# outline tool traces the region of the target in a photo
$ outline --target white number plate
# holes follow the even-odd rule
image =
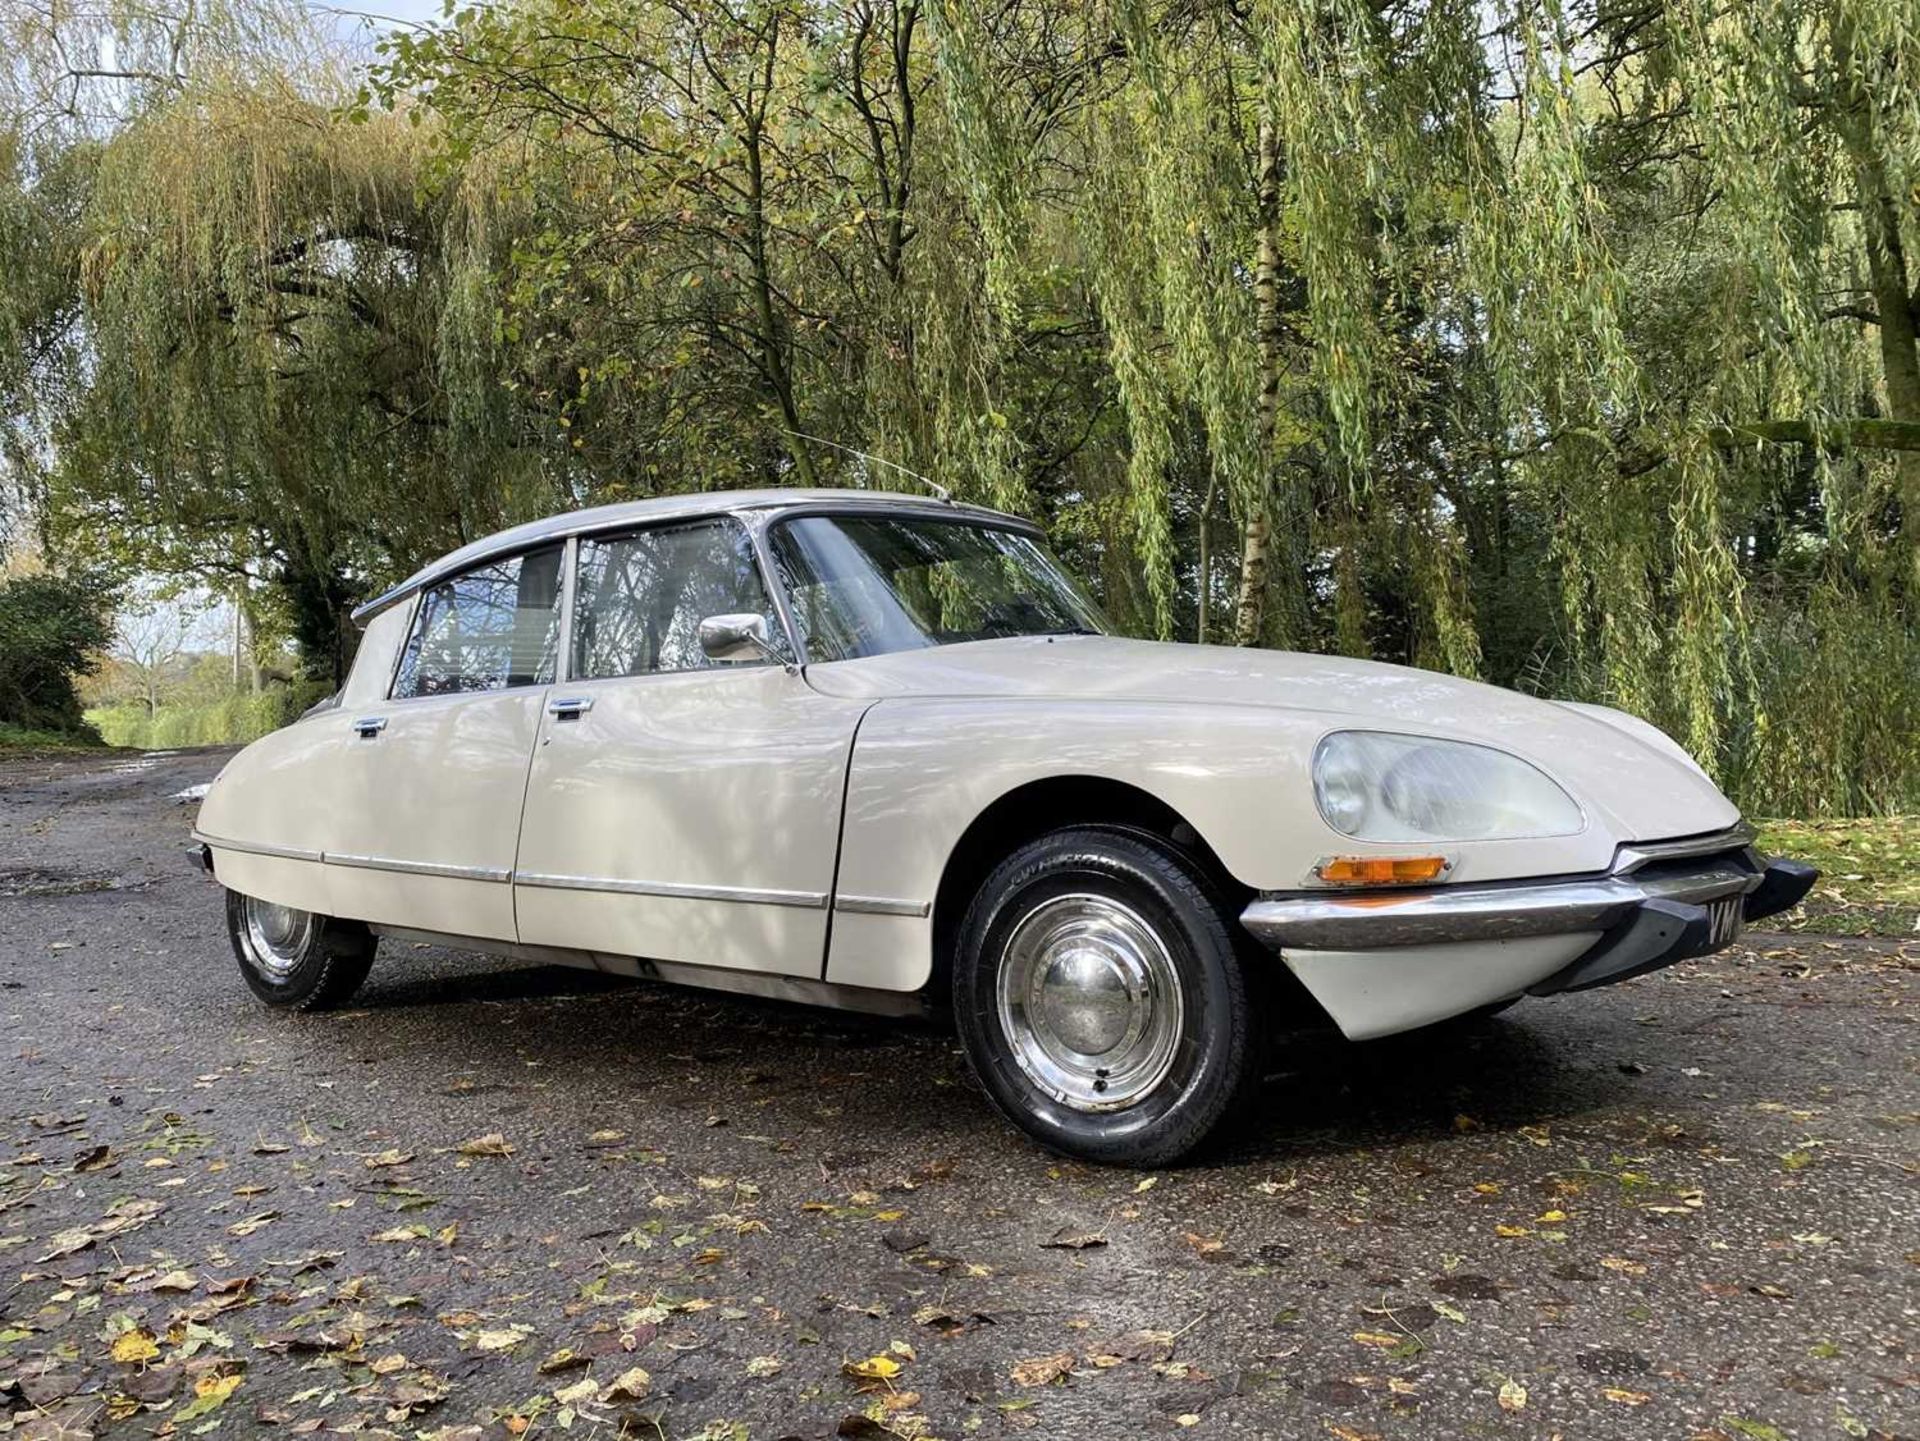
[[[1738,939],[1743,929],[1744,896],[1733,896],[1714,901],[1708,904],[1710,946],[1716,949],[1730,945]]]

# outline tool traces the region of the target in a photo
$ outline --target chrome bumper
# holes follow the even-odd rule
[[[1752,849],[1747,827],[1713,835],[1621,849],[1612,870],[1603,875],[1546,881],[1488,883],[1362,893],[1313,892],[1259,898],[1244,910],[1241,921],[1252,934],[1272,949],[1359,952],[1405,947],[1507,941],[1534,937],[1599,933],[1598,941],[1565,968],[1527,988],[1536,996],[1615,982],[1727,946],[1743,924],[1797,905],[1818,877],[1814,868],[1786,860],[1767,861]]]

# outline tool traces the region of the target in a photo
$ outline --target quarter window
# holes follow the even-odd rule
[[[555,677],[559,622],[558,598],[563,548],[555,546],[496,561],[431,587],[422,596],[391,694],[397,698],[477,692],[551,683]]]
[[[777,652],[787,654],[786,641],[762,583],[749,537],[737,522],[727,521],[652,529],[612,538],[590,538],[580,541],[573,645],[575,678],[597,679],[702,669],[713,665],[698,643],[700,621],[718,614],[753,613],[767,618],[769,636]]]

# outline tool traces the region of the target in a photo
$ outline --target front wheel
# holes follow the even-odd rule
[[[366,977],[373,961],[377,940],[363,925],[271,903],[230,890],[226,893],[226,916],[231,943],[245,981],[259,998],[273,1007],[304,1011],[329,1009],[347,1003]]]
[[[1254,1007],[1225,910],[1206,876],[1174,848],[1144,833],[1088,827],[1055,832],[1021,847],[987,878],[963,922],[954,969],[954,1016],[971,1065],[997,1107],[1054,1150],[1089,1161],[1147,1167],[1171,1163],[1194,1151],[1249,1099],[1259,1081]]]

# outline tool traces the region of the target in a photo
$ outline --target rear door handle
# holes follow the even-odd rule
[[[361,737],[367,739],[375,738],[387,727],[387,718],[383,716],[361,717],[352,722],[352,729]]]
[[[555,698],[549,702],[548,709],[550,714],[560,720],[577,719],[592,708],[593,701],[590,697]]]

